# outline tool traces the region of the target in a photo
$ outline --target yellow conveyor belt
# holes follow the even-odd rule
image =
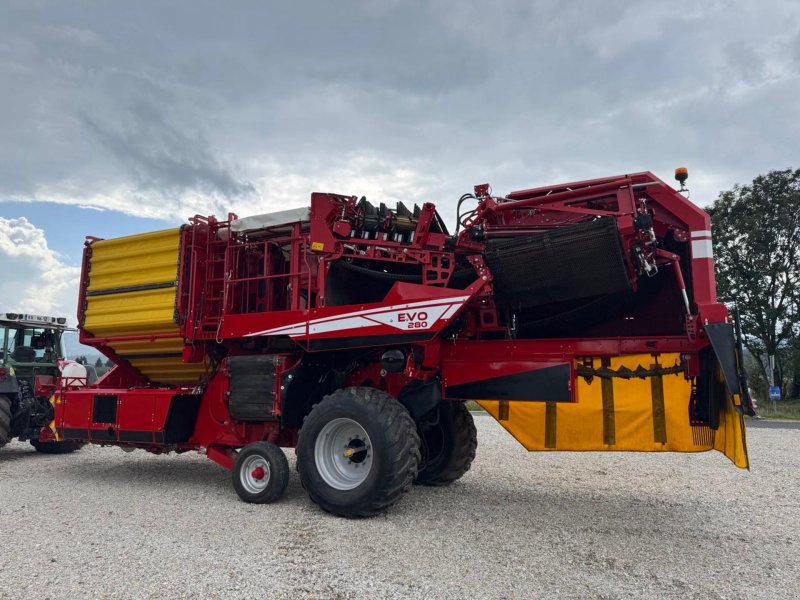
[[[179,228],[111,239],[95,241],[91,244],[87,267],[88,283],[82,328],[96,338],[109,339],[107,345],[121,358],[137,369],[154,383],[184,385],[196,384],[204,370],[203,364],[182,362],[181,355],[184,344],[175,316],[181,233]],[[120,341],[114,341],[114,337],[156,335],[170,335],[166,338]]]

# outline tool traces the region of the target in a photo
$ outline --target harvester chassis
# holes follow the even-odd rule
[[[328,512],[349,517],[373,515],[397,501],[413,483],[445,486],[469,471],[478,440],[465,401],[476,400],[529,450],[721,450],[739,466],[748,466],[742,416],[752,412],[728,312],[716,299],[708,216],[650,172],[493,195],[485,184],[460,201],[458,233],[450,235],[431,202],[415,208],[374,206],[362,198],[314,193],[309,208],[244,218],[193,217],[182,229],[111,240],[89,239],[85,248],[78,316],[82,342],[96,347],[117,364],[102,380],[88,390],[61,386],[52,430],[57,439],[141,448],[156,453],[197,450],[233,472],[234,488],[245,502],[269,502],[281,497],[289,471],[280,447],[296,447],[300,479],[312,499]],[[467,199],[476,207],[462,215],[460,208]]]

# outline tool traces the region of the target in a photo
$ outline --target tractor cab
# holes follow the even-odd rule
[[[42,428],[53,419],[53,407],[50,400],[58,381],[60,364],[64,365],[63,332],[70,331],[64,317],[54,317],[17,313],[0,313],[0,448],[14,438],[29,439],[36,449],[43,452],[60,453],[71,451],[80,446],[73,444],[62,444],[50,439],[41,439]]]
[[[0,313],[0,363],[7,372],[13,371],[17,382],[24,381],[33,389],[38,375],[41,382],[43,378],[50,378],[54,382],[57,376],[58,361],[64,359],[62,336],[63,332],[68,330],[65,318],[13,313]]]

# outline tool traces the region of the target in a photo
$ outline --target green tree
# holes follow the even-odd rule
[[[98,357],[95,362],[95,366],[96,368],[100,368],[103,367],[103,363],[104,364],[101,358],[99,357]]]
[[[757,176],[750,185],[737,185],[731,190],[722,192],[712,206],[706,209],[711,214],[718,292],[723,301],[737,304],[741,315],[745,345],[757,360],[765,380],[769,379],[767,371],[767,357],[771,355],[776,359],[775,381],[786,389],[788,381],[794,377],[800,320],[800,293],[798,287],[800,273],[800,170],[785,169]],[[798,393],[798,386],[792,386],[794,395]]]

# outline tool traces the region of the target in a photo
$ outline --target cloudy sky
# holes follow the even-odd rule
[[[364,195],[375,201],[435,201],[450,222],[457,197],[477,183],[490,182],[496,194],[538,185],[648,169],[670,180],[674,166],[688,165],[693,200],[705,206],[721,191],[770,169],[800,166],[800,1],[548,1],[224,2],[133,2],[0,0],[0,309],[74,314],[78,265],[84,235],[110,237],[171,226],[194,214],[249,214],[305,204],[312,190]]]

